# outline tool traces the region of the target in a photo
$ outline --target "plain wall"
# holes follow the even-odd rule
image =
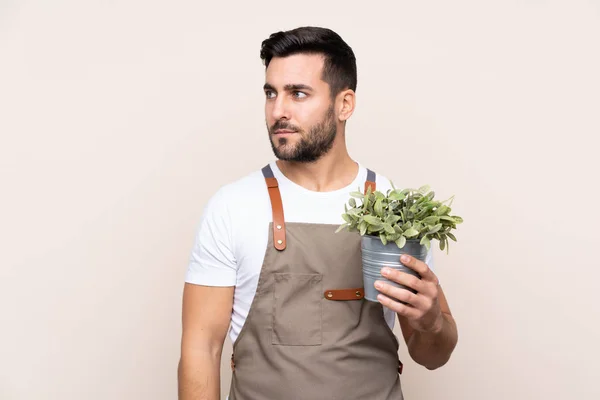
[[[260,42],[273,32],[303,25],[323,25],[338,31],[354,50],[358,60],[357,108],[347,127],[351,156],[405,188],[430,184],[440,200],[454,195],[453,213],[464,218],[447,253],[435,250],[436,266],[459,327],[459,343],[449,364],[433,372],[413,363],[402,347],[404,391],[407,399],[598,399],[600,316],[598,304],[598,136],[600,132],[600,6],[598,1],[454,1],[326,2],[70,1],[0,1],[0,399],[89,399],[176,399],[183,280],[195,230],[206,201],[218,187],[259,168],[273,158],[264,124],[264,69],[259,58]],[[229,388],[229,340],[223,361],[223,389]]]

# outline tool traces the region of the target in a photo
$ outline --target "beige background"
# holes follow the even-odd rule
[[[136,399],[176,399],[176,367],[179,355],[181,290],[192,238],[204,204],[217,187],[264,165],[272,156],[264,125],[260,42],[274,31],[304,25],[325,25],[339,32],[356,51],[359,66],[358,107],[347,129],[351,155],[404,187],[430,183],[440,199],[456,195],[453,211],[465,219],[448,254],[436,251],[437,268],[459,326],[460,342],[450,363],[433,373],[410,362],[403,348],[406,399],[598,399],[600,319],[598,303],[598,135],[600,131],[600,6],[598,1],[501,1],[289,2],[204,3],[196,1],[1,1],[0,9],[0,399]],[[223,388],[230,383],[225,359]]]

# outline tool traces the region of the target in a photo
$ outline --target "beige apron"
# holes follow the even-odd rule
[[[246,320],[234,344],[231,363],[233,372],[229,400],[399,400],[403,399],[399,374],[403,367],[398,358],[398,341],[384,319],[382,304],[364,300],[360,238],[359,233],[343,231],[335,233],[338,225],[285,222],[278,185],[270,166],[263,168],[273,210],[273,221],[269,226],[269,240],[255,295]],[[366,185],[375,189],[375,174],[369,170]]]

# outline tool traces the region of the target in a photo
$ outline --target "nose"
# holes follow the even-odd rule
[[[283,119],[289,120],[291,116],[289,108],[286,100],[284,96],[280,96],[275,99],[271,104],[272,104],[271,114],[272,118],[276,121]]]

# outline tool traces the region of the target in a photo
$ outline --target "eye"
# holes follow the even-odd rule
[[[267,99],[273,98],[274,96],[274,92],[270,90],[266,90],[268,91],[265,91],[265,95]]]
[[[298,91],[294,91],[293,93],[294,97],[301,99],[307,97],[307,94],[303,92]]]

